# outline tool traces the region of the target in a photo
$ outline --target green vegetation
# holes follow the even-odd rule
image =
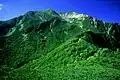
[[[55,80],[67,79],[73,80],[77,80],[81,79],[86,80],[84,79],[93,80],[116,80],[120,79],[120,59],[120,55],[117,51],[118,54],[116,54],[116,52],[105,49],[97,48],[93,45],[92,45],[81,39],[80,38],[77,42],[76,39],[76,38],[69,40],[60,46],[56,48],[50,52],[46,55],[39,58],[31,61],[18,69],[16,69],[10,72],[9,75],[8,79],[17,80],[27,79],[32,80]]]
[[[89,16],[84,16],[84,15],[80,18],[69,18],[63,19],[65,18],[54,11],[50,10],[45,10],[47,11],[31,11],[22,16],[3,22],[2,20],[0,23],[0,30],[4,30],[0,34],[0,47],[0,80],[5,80],[3,79],[10,80],[119,80],[120,78],[120,56],[119,43],[120,39],[118,37],[120,33],[119,30],[120,25],[119,24],[109,23],[104,23],[101,21],[93,18]],[[72,12],[68,12],[66,16],[73,15],[73,13]]]

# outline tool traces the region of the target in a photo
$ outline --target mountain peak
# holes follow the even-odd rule
[[[5,75],[0,75],[0,80],[30,80],[28,79],[35,80],[39,79],[52,80],[58,80],[62,78],[66,80],[69,79],[74,80],[72,79],[78,80],[76,79],[90,80],[88,79],[95,80],[93,79],[100,80],[104,79],[113,80],[120,80],[120,63],[120,49],[120,25],[116,23],[117,24],[111,23],[105,23],[102,21],[84,14],[80,14],[75,12],[69,11],[71,12],[66,12],[58,13],[51,9],[47,9],[49,10],[39,11],[30,11],[20,17],[17,17],[13,19],[3,22],[5,21],[0,21],[0,74],[4,74]],[[1,79],[2,76],[5,79]],[[75,75],[73,74],[71,73],[75,73]],[[77,72],[77,77],[76,75]]]
[[[38,11],[29,11],[25,14],[28,15],[33,15]]]
[[[51,15],[55,15],[58,16],[59,14],[55,11],[52,9],[48,9],[44,11],[46,13]]]
[[[89,16],[85,14],[81,14],[71,11],[67,12],[60,12],[59,15],[64,19],[68,21],[69,20],[74,18],[80,20],[78,19],[82,20],[81,19],[85,20],[85,17],[89,17]]]
[[[55,12],[55,10],[54,10],[50,8],[44,11],[48,11]]]

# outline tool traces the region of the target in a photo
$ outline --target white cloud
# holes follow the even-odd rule
[[[0,7],[4,6],[2,5],[4,4],[0,4]]]
[[[0,12],[2,10],[3,4],[0,4]]]

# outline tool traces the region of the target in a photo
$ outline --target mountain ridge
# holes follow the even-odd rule
[[[119,78],[120,80],[120,74],[116,73],[112,72],[112,71],[112,68],[114,72],[116,68],[118,73],[120,68],[119,65],[119,59],[120,37],[119,39],[120,31],[120,24],[116,23],[107,23],[87,15],[75,13],[76,12],[59,13],[58,11],[58,13],[53,10],[49,9],[50,10],[38,11],[30,11],[25,14],[7,21],[1,21],[0,24],[0,56],[0,60],[1,64],[0,65],[3,69],[0,74],[4,74],[1,79],[3,79],[6,75],[8,80],[11,79],[13,80],[19,78],[19,80],[23,79],[27,79],[29,80],[38,78],[37,77],[33,78],[32,74],[33,75],[37,76],[37,74],[31,73],[31,71],[35,72],[37,68],[39,72],[42,69],[46,71],[43,75],[39,75],[38,77],[39,79],[41,77],[46,78],[42,80],[44,80],[53,79],[49,77],[50,74],[55,78],[55,74],[49,72],[50,71],[54,71],[58,70],[55,68],[59,68],[62,72],[61,73],[64,74],[65,70],[68,70],[68,72],[73,72],[70,70],[79,68],[80,72],[81,71],[80,67],[84,68],[84,64],[86,69],[90,68],[91,68],[92,64],[99,66],[100,71],[106,72],[108,68],[111,73],[113,74],[108,73],[109,78],[107,79],[113,80],[114,78],[109,76],[113,75],[115,79]],[[31,79],[24,76],[18,77],[21,73],[25,75],[31,77],[32,75]],[[96,73],[100,78],[101,80],[102,78],[103,77],[99,76],[99,72],[95,68]],[[84,78],[86,77],[84,73],[87,70],[83,70]],[[107,74],[103,74],[105,80],[106,78]],[[93,80],[93,78],[89,76],[87,76],[87,79],[90,78]],[[88,71],[91,74],[87,74],[89,75],[96,75]],[[25,69],[28,73],[27,75],[24,71]],[[93,66],[92,69],[94,71],[95,66]],[[7,68],[5,68],[5,70],[3,66],[7,66]],[[76,68],[72,67],[74,66],[78,66]],[[81,79],[83,77],[77,76]],[[60,74],[58,71],[57,73],[58,75]],[[66,76],[69,75],[66,72]],[[97,75],[96,77],[94,78],[98,79]],[[103,63],[105,62],[103,61],[109,61],[107,62]],[[104,66],[105,70],[102,68]],[[107,58],[108,55],[108,60]],[[88,68],[87,67],[89,64]],[[41,72],[39,73],[42,74]],[[56,77],[59,78],[58,76]],[[63,77],[65,76],[60,76]]]

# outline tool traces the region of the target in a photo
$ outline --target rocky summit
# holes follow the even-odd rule
[[[50,10],[38,11],[30,11],[25,14],[15,18],[5,21],[0,21],[0,80],[120,80],[120,28],[120,24],[116,23],[112,23],[104,22],[88,15],[76,13],[77,12],[55,12],[54,10],[48,9]]]

